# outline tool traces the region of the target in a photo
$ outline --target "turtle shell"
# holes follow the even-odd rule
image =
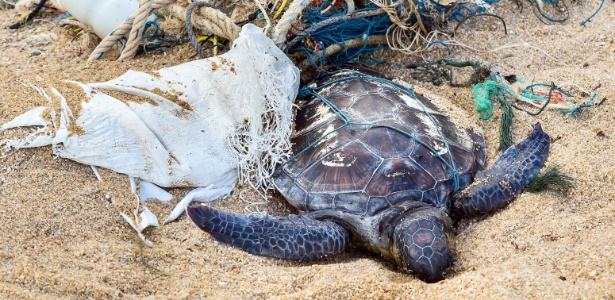
[[[445,114],[426,98],[418,94],[414,94],[371,76],[351,76],[341,73],[321,80],[318,91],[320,97],[311,97],[300,101],[296,117],[295,131],[291,139],[294,153],[300,153],[280,168],[275,175],[274,181],[278,189],[291,205],[302,211],[312,211],[332,209],[354,214],[373,215],[386,208],[402,201],[413,200],[426,202],[448,212],[450,208],[449,196],[455,188],[451,159],[457,171],[460,190],[470,184],[475,173],[484,167],[485,155],[483,138],[468,130],[459,130]]]

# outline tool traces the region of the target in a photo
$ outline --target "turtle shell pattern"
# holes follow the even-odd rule
[[[438,154],[450,164],[452,155],[459,178],[459,188],[462,189],[471,183],[475,173],[482,168],[485,160],[484,140],[468,130],[460,130],[429,100],[417,94],[416,98],[387,83],[367,78],[354,78],[337,82],[316,91],[334,105],[352,122],[371,125],[349,125],[339,129],[346,123],[337,113],[320,99],[313,97],[300,101],[296,117],[295,131],[291,139],[294,153],[304,152],[283,166],[275,175],[274,181],[278,189],[291,205],[302,211],[315,211],[332,209],[358,215],[373,215],[390,206],[409,199],[426,202],[448,212],[450,208],[449,196],[455,189],[452,169],[439,158]],[[410,134],[433,148],[437,154],[412,138],[390,128],[376,126],[376,124],[389,125]],[[343,73],[323,79],[319,85],[344,77]],[[442,136],[447,141],[448,148],[442,140]],[[309,146],[320,138],[316,144]]]

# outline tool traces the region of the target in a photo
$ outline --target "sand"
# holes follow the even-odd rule
[[[522,13],[511,0],[497,5],[497,12],[507,20],[509,35],[505,35],[497,19],[478,18],[464,24],[458,33],[460,40],[482,49],[493,49],[503,45],[525,43],[534,47],[516,47],[483,54],[455,49],[452,59],[475,59],[494,64],[499,72],[523,76],[526,82],[555,83],[573,94],[578,104],[588,97],[583,91],[595,92],[608,99],[602,106],[583,111],[572,119],[552,110],[535,117],[516,110],[513,131],[516,142],[528,134],[533,124],[540,121],[553,140],[547,165],[559,164],[570,175],[577,179],[577,188],[566,195],[554,192],[525,193],[505,209],[485,218],[461,221],[456,232],[456,263],[445,280],[435,284],[426,284],[375,254],[352,248],[344,254],[313,262],[290,262],[251,255],[219,243],[201,231],[185,216],[168,225],[145,231],[155,246],[141,248],[135,233],[119,215],[119,210],[130,215],[136,204],[126,176],[100,169],[103,182],[97,181],[89,166],[54,157],[50,148],[20,150],[0,159],[0,298],[26,299],[35,298],[190,298],[247,299],[275,298],[290,299],[314,298],[347,299],[530,299],[543,298],[566,299],[613,299],[615,295],[615,149],[615,119],[613,72],[615,68],[614,35],[615,9],[610,0],[586,27],[578,25],[598,7],[599,1],[566,1],[570,10],[570,19],[562,25],[545,25],[538,20],[526,2]],[[188,61],[194,52],[190,44],[142,54],[129,63],[118,63],[108,58],[86,65],[88,53],[79,53],[78,42],[69,43],[75,32],[50,24],[51,16],[33,22],[32,29],[56,34],[58,39],[47,45],[34,46],[42,52],[37,56],[30,56],[25,31],[3,29],[18,19],[17,12],[3,9],[0,13],[0,73],[3,79],[0,85],[0,123],[5,123],[16,116],[45,102],[28,84],[48,86],[65,79],[92,82],[112,79],[130,69],[150,71]],[[427,88],[466,110],[484,128],[490,162],[495,160],[500,109],[496,104],[494,118],[481,122],[473,109],[470,88],[437,87],[410,78],[409,72],[395,66],[421,60],[413,56],[385,53],[391,60],[380,69],[409,83]],[[188,189],[171,190],[175,197],[170,203],[147,202],[153,212],[163,219]],[[257,208],[282,216],[292,211],[279,196]],[[246,212],[246,203],[235,197],[215,202],[213,206],[236,212]],[[432,59],[446,54],[441,51],[426,58]]]

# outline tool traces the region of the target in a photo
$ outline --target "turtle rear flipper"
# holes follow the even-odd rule
[[[291,215],[286,217],[277,217],[257,214],[245,215],[224,212],[204,205],[187,207],[187,213],[194,222],[203,230],[209,233],[218,240],[238,247],[251,254],[294,260],[309,260],[339,253],[345,249],[349,242],[349,233],[343,226],[331,221],[320,221],[304,216]]]
[[[524,190],[531,180],[539,171],[546,159],[549,151],[550,138],[537,123],[530,136],[518,144],[512,146],[503,153],[490,168],[478,173],[473,184],[464,190],[453,196],[453,212],[460,217],[474,217],[491,213],[505,206]]]

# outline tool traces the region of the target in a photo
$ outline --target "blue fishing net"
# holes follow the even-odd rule
[[[367,63],[380,62],[376,60],[365,61],[358,58],[365,58],[367,53],[389,47],[386,43],[375,45],[368,45],[368,38],[372,36],[385,35],[393,23],[388,14],[384,10],[381,14],[362,17],[354,17],[368,11],[375,11],[380,8],[369,1],[366,7],[355,11],[349,15],[345,4],[335,6],[332,2],[326,1],[316,8],[306,8],[302,21],[305,25],[302,29],[294,38],[303,41],[299,43],[293,43],[286,51],[290,53],[302,53],[312,66],[322,65],[326,63],[339,64],[347,63],[351,61],[359,63]],[[397,6],[396,11],[410,25],[417,22],[416,14],[411,13],[411,6],[416,8],[420,16],[421,23],[430,28],[442,28],[447,22],[454,21],[458,22],[468,17],[485,12],[492,13],[491,4],[498,2],[500,0],[462,0],[441,4],[441,0],[410,0],[411,2],[403,1]],[[365,41],[362,47],[350,49],[343,42],[361,37]],[[344,51],[328,57],[324,49],[336,44],[344,48]],[[341,19],[336,22],[328,22],[337,19]]]

